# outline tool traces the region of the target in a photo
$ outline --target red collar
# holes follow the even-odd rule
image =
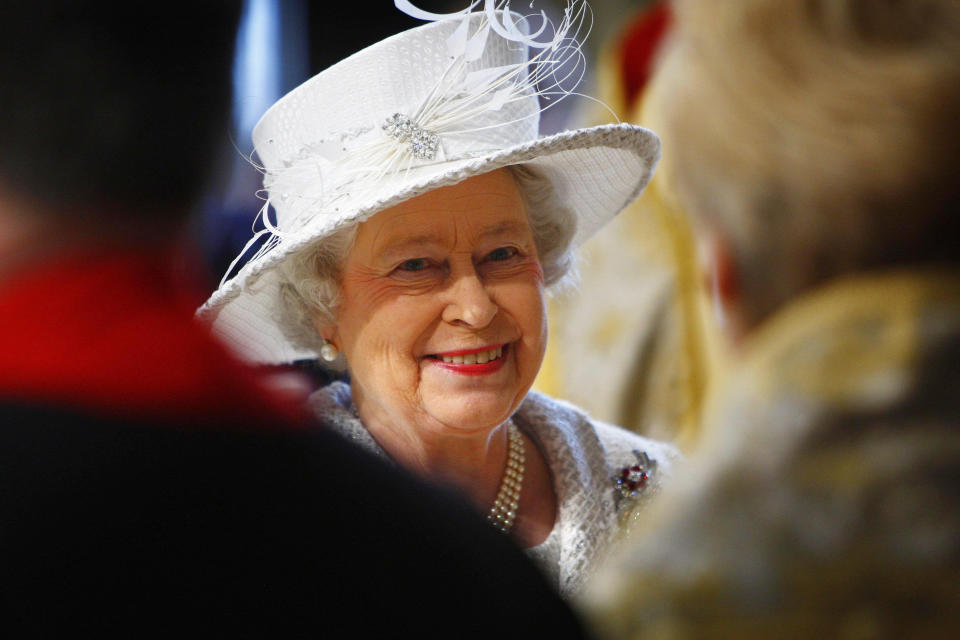
[[[182,263],[172,251],[76,253],[21,271],[0,284],[0,398],[56,405],[118,416],[222,424],[259,422],[266,425],[287,425],[299,422],[299,413],[292,404],[268,392],[257,373],[235,360],[193,320],[193,311],[202,299],[183,275]]]

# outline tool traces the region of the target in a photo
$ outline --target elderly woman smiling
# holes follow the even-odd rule
[[[495,527],[514,536],[547,571],[564,594],[574,593],[616,533],[619,513],[632,512],[657,489],[675,451],[671,447],[592,420],[573,407],[530,391],[546,347],[545,287],[561,281],[571,268],[573,248],[626,205],[646,185],[660,151],[656,136],[636,126],[616,125],[535,137],[539,104],[531,82],[545,78],[544,65],[555,64],[582,7],[576,2],[545,46],[528,61],[527,38],[502,12],[460,13],[391,37],[329,68],[282,99],[266,114],[253,135],[266,171],[265,185],[277,222],[264,215],[269,240],[235,277],[225,282],[200,312],[252,361],[277,363],[318,355],[349,370],[349,383],[336,382],[311,395],[310,405],[320,422],[397,464],[463,491]]]

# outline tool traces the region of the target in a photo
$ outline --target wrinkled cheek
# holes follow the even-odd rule
[[[538,373],[545,356],[548,334],[548,321],[545,298],[542,287],[537,290],[536,294],[530,296],[530,306],[527,311],[527,325],[523,340],[523,344],[526,352],[525,363],[531,370],[520,370],[524,378],[535,377]]]
[[[544,312],[540,320],[539,336],[531,336],[529,343],[533,370],[532,374],[534,377],[538,374],[544,360],[548,338],[548,326],[546,314]]]
[[[347,354],[352,374],[368,384],[375,378],[382,374],[389,362],[390,347],[382,338],[381,333],[369,326],[360,331],[349,333],[347,345],[349,350]]]
[[[418,363],[414,361],[408,356],[401,356],[395,349],[382,348],[378,345],[367,345],[359,356],[362,360],[351,367],[354,383],[362,386],[368,399],[373,400],[379,405],[399,415],[405,415],[409,412],[411,404],[416,404],[420,375]]]

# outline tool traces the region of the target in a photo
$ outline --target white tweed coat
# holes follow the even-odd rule
[[[512,418],[517,427],[529,436],[539,448],[551,472],[558,503],[558,513],[554,528],[546,542],[527,551],[555,583],[561,594],[568,597],[576,594],[618,534],[620,516],[629,512],[633,518],[638,512],[637,508],[659,491],[662,483],[669,477],[680,453],[671,445],[646,438],[620,428],[591,419],[576,407],[531,391]],[[321,424],[336,431],[377,455],[387,459],[386,455],[353,412],[349,385],[335,381],[311,395],[309,405]],[[643,485],[632,492],[617,481],[626,469],[638,467],[648,476]]]

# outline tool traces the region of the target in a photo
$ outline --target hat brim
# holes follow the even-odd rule
[[[576,215],[577,229],[573,244],[579,246],[635,199],[647,184],[660,157],[660,142],[655,133],[636,125],[615,124],[563,132],[477,157],[416,167],[378,185],[378,197],[363,201],[353,200],[354,204],[332,216],[317,216],[316,220],[257,259],[249,262],[231,279],[220,286],[197,312],[198,318],[211,324],[215,333],[230,344],[248,361],[264,364],[276,364],[317,357],[315,352],[296,347],[285,337],[277,313],[280,289],[279,264],[301,248],[344,227],[366,220],[380,211],[439,187],[456,184],[468,178],[511,165],[529,165],[550,180],[557,198]]]

